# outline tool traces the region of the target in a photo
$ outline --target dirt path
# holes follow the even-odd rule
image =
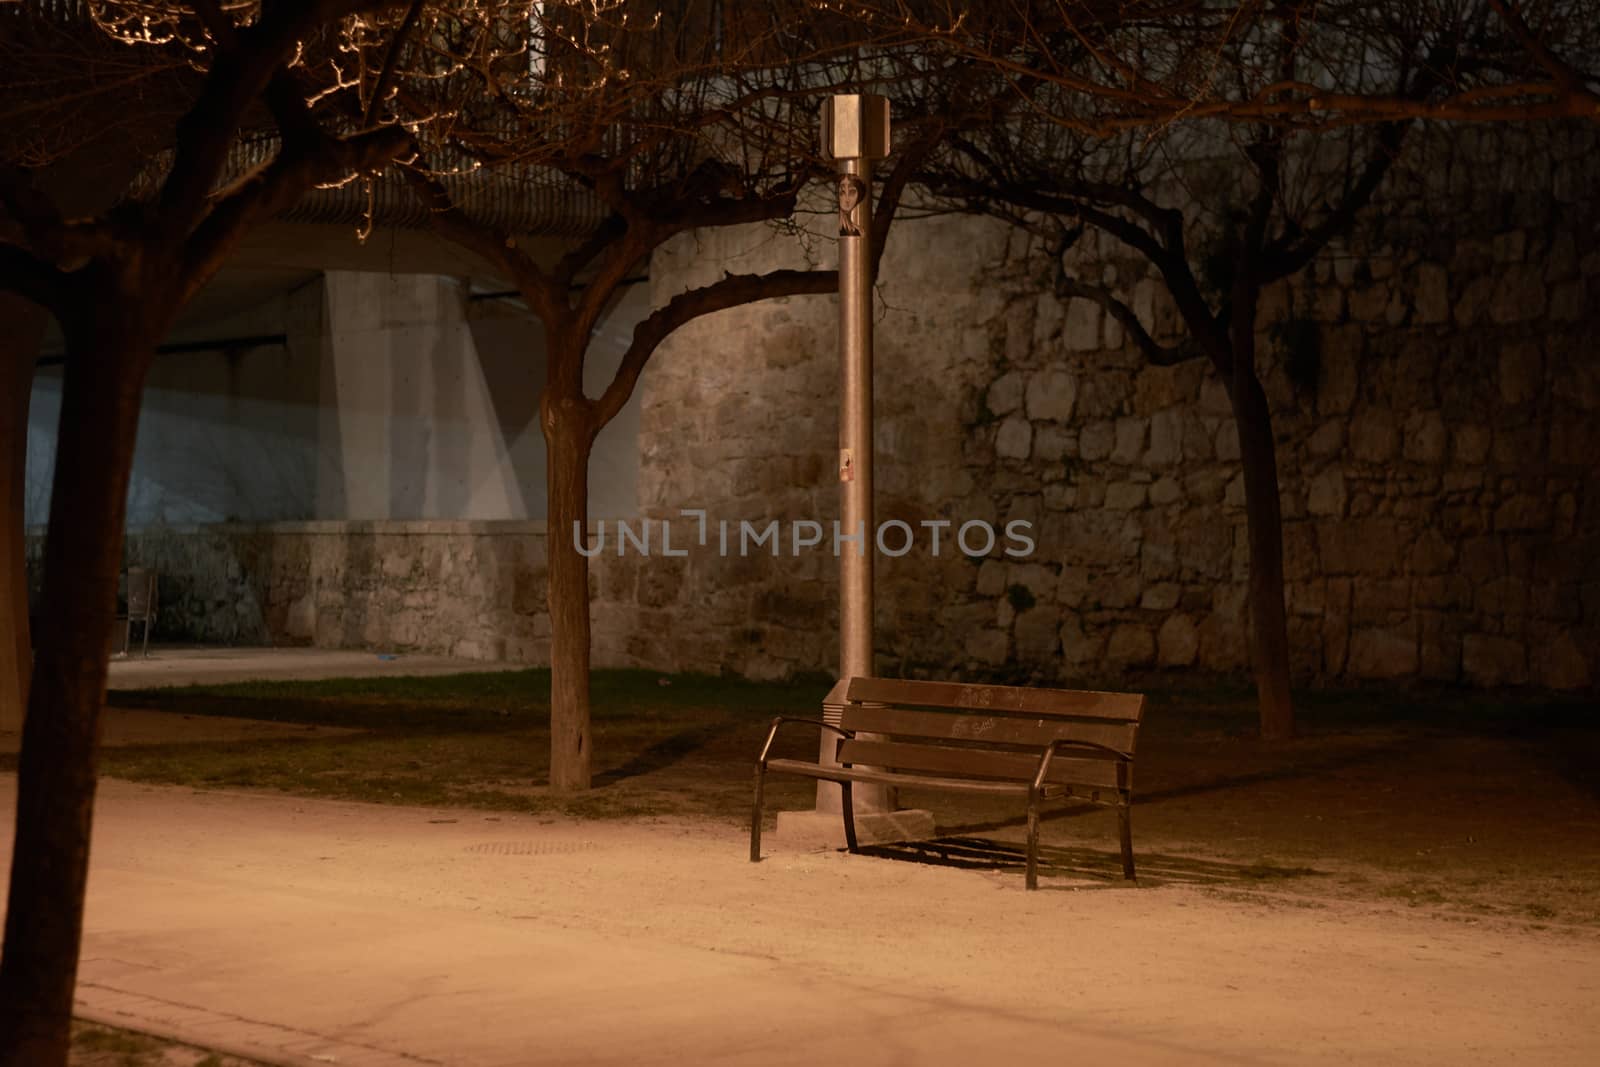
[[[1108,891],[1060,878],[1040,893],[1024,894],[1017,875],[831,854],[781,854],[752,866],[736,829],[703,822],[586,822],[178,790],[106,781],[100,800],[81,993],[88,1015],[278,1062],[311,1064],[966,1063],[1017,1057],[1115,1056],[1123,1063],[1591,1063],[1600,1055],[1600,938],[1587,929],[1532,931],[1393,913],[1337,900],[1319,906],[1240,903],[1190,885]],[[13,782],[1,779],[7,826]]]

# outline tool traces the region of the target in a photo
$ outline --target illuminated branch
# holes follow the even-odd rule
[[[760,275],[727,275],[718,282],[680,294],[640,322],[635,328],[631,342],[613,379],[594,406],[599,426],[609,422],[626,405],[650,356],[673,331],[699,317],[757,301],[785,296],[832,293],[837,290],[838,279],[835,271],[782,270]]]

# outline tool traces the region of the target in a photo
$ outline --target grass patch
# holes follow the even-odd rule
[[[260,1067],[253,1062],[217,1054],[182,1043],[168,1041],[143,1034],[82,1021],[74,1021],[69,1059],[69,1067]]]
[[[631,670],[596,671],[591,688],[596,790],[578,798],[559,798],[548,793],[548,669],[429,677],[247,683],[111,693],[111,706],[356,729],[360,734],[220,743],[149,745],[104,750],[102,773],[132,780],[217,789],[270,789],[320,797],[400,804],[563,813],[580,817],[607,818],[660,814],[716,814],[742,805],[750,759],[774,714],[816,714],[829,683],[818,678],[771,686],[737,679]]]
[[[158,1061],[152,1059],[161,1053],[161,1043],[145,1035],[81,1023],[73,1029],[72,1046],[75,1053],[102,1055],[132,1065]]]

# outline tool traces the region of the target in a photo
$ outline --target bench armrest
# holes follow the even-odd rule
[[[854,733],[832,725],[822,720],[803,717],[778,716],[774,718],[770,729],[758,758],[758,765],[764,767],[767,762],[770,749],[781,726],[787,723],[796,723],[813,725],[832,732],[845,739],[853,738]]]
[[[1090,748],[1104,752],[1124,763],[1131,763],[1131,755],[1111,747],[1091,742],[1066,739],[1059,739],[1052,742],[1043,752],[1031,788],[1035,794],[1042,789],[1051,764],[1058,752],[1075,748]],[[1119,782],[1125,780],[1119,776]]]

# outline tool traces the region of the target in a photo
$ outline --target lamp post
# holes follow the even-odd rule
[[[822,152],[835,162],[837,172],[840,386],[838,479],[840,491],[839,564],[840,680],[825,702],[824,719],[837,725],[848,678],[873,674],[873,575],[875,523],[873,509],[873,381],[872,308],[873,279],[871,178],[873,162],[887,157],[890,145],[889,102],[884,96],[863,94],[831,96],[823,103],[821,122]],[[862,784],[853,789],[856,811],[869,813],[892,810],[888,789]],[[817,811],[840,813],[842,793],[836,783],[818,782]],[[835,737],[822,731],[821,761],[831,764]]]

